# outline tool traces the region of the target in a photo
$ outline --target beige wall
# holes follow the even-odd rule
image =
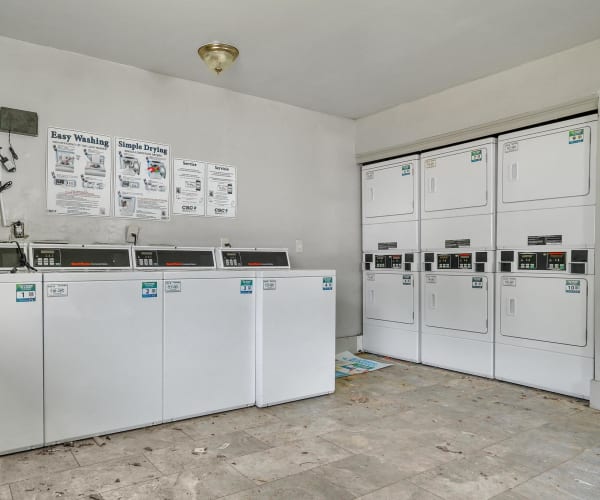
[[[239,168],[239,218],[231,220],[174,216],[169,222],[142,222],[141,244],[218,245],[220,237],[228,237],[234,246],[265,246],[290,247],[293,265],[299,268],[336,268],[338,275],[338,336],[351,336],[361,332],[360,215],[360,177],[354,159],[355,122],[225,90],[71,53],[0,37],[0,105],[34,111],[39,114],[39,138],[13,136],[13,144],[21,157],[13,186],[4,196],[8,220],[23,219],[33,240],[62,239],[72,242],[124,242],[125,228],[129,222],[125,219],[51,216],[45,212],[45,170],[46,128],[52,126],[153,141],[171,144],[173,156],[231,164]],[[304,240],[304,253],[295,254],[295,239]],[[8,231],[0,227],[0,240],[8,237]],[[6,134],[1,133],[0,146],[7,146]],[[201,62],[197,61],[198,71],[206,71]]]

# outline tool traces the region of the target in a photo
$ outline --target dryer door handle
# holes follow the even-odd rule
[[[374,189],[375,188],[371,187],[369,189],[369,197],[370,201],[374,201]]]
[[[370,298],[370,302],[373,303],[374,303],[375,290],[373,289],[371,289],[369,294]]]
[[[435,193],[436,191],[436,181],[435,177],[430,177],[429,182],[429,192],[431,193]]]
[[[518,180],[518,163],[519,162],[515,161],[510,164],[509,179],[509,180],[513,182]]]
[[[507,302],[507,315],[510,316],[516,316],[516,298],[509,298]]]
[[[430,309],[436,309],[437,305],[437,297],[435,293],[431,293],[430,298]]]

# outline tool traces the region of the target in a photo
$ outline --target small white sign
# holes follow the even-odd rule
[[[412,285],[412,276],[410,275],[403,275],[403,285]]]
[[[516,287],[516,278],[512,278],[506,277],[504,278],[503,279],[503,286],[507,286]]]
[[[264,280],[263,285],[263,290],[276,290],[276,280]]]
[[[48,284],[47,287],[47,297],[68,297],[68,284]]]
[[[432,275],[428,275],[427,277],[426,275],[426,282],[429,283],[433,283],[431,284],[437,283],[437,276]]]
[[[177,281],[167,280],[165,282],[165,293],[172,293],[181,292],[181,281]]]

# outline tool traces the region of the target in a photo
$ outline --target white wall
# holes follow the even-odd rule
[[[360,220],[359,173],[354,160],[355,122],[197,83],[169,77],[88,57],[0,37],[0,105],[34,111],[39,114],[39,138],[13,136],[13,144],[21,158],[12,188],[4,193],[8,220],[25,220],[27,230],[33,240],[64,239],[74,242],[124,242],[125,228],[130,221],[114,218],[50,216],[45,211],[45,155],[47,126],[53,126],[171,144],[173,156],[231,164],[238,167],[239,185],[239,218],[231,220],[174,216],[169,222],[142,222],[141,244],[166,243],[184,245],[218,245],[220,237],[229,237],[233,246],[290,246],[292,263],[297,268],[336,268],[338,275],[338,337],[361,333]],[[295,254],[295,239],[304,239],[304,253]],[[199,71],[207,71],[200,60],[192,60]],[[1,133],[0,145],[7,147],[7,134]],[[7,239],[8,231],[0,227],[0,239]]]
[[[383,150],[436,136],[559,105],[582,98],[595,95],[600,86],[600,39],[463,85],[362,118],[357,121],[356,151],[360,154]],[[411,72],[419,68],[409,68]]]

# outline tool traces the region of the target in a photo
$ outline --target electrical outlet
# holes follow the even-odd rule
[[[296,249],[296,253],[302,253],[303,251],[303,240],[297,239],[295,243]]]
[[[136,244],[139,242],[140,226],[134,225],[129,225],[126,229],[126,242],[129,243]]]
[[[223,248],[230,247],[230,242],[229,238],[225,237],[221,237],[220,240],[220,247]]]

